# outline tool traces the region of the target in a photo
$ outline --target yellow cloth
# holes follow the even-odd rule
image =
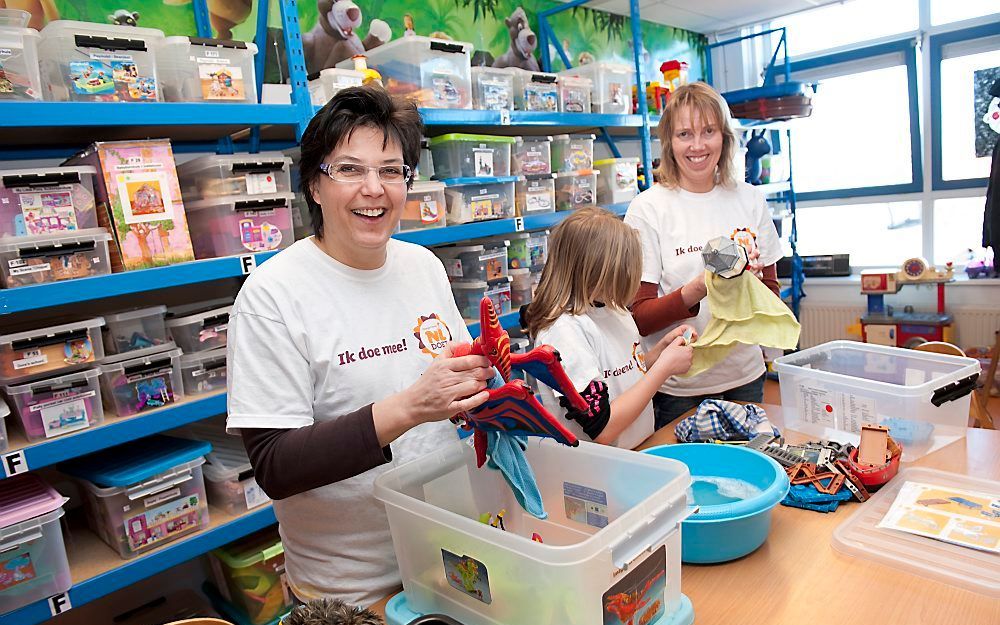
[[[712,317],[704,331],[693,345],[694,353],[692,366],[684,376],[694,376],[711,368],[723,360],[731,349],[738,343],[788,349],[793,349],[797,346],[800,333],[800,325],[784,302],[748,271],[732,279],[722,278],[706,270],[707,301]]]

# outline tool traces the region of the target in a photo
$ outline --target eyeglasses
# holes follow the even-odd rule
[[[332,181],[344,183],[357,183],[362,182],[367,178],[369,171],[375,170],[380,181],[384,184],[399,184],[407,182],[411,179],[412,175],[410,167],[405,165],[371,166],[355,163],[344,162],[330,164],[324,163],[319,166],[320,171],[328,175]]]

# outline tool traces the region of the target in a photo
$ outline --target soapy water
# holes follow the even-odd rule
[[[741,479],[713,476],[692,476],[692,485],[687,489],[688,506],[707,506],[727,504],[736,502],[755,497],[763,493],[760,488]]]

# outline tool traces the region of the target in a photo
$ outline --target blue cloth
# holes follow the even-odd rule
[[[542,499],[534,474],[526,458],[527,437],[496,431],[487,431],[487,452],[489,459],[486,466],[500,471],[510,487],[516,499],[525,511],[539,519],[547,518]]]
[[[753,404],[743,405],[719,399],[705,399],[699,406],[695,414],[682,420],[675,428],[675,434],[679,442],[701,442],[713,439],[728,441],[733,440],[749,440],[758,434],[771,434],[776,437],[781,435],[779,430],[770,424],[763,409]]]
[[[840,502],[850,500],[854,495],[846,488],[842,487],[833,495],[819,492],[813,484],[799,484],[791,486],[788,493],[782,502],[782,505],[824,512],[832,512],[836,510]],[[829,481],[821,483],[828,485]]]

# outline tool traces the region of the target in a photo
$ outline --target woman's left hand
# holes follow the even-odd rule
[[[750,270],[759,280],[763,278],[763,266],[759,261],[760,253],[758,249],[755,249],[748,253],[748,258],[749,262],[746,269]]]

